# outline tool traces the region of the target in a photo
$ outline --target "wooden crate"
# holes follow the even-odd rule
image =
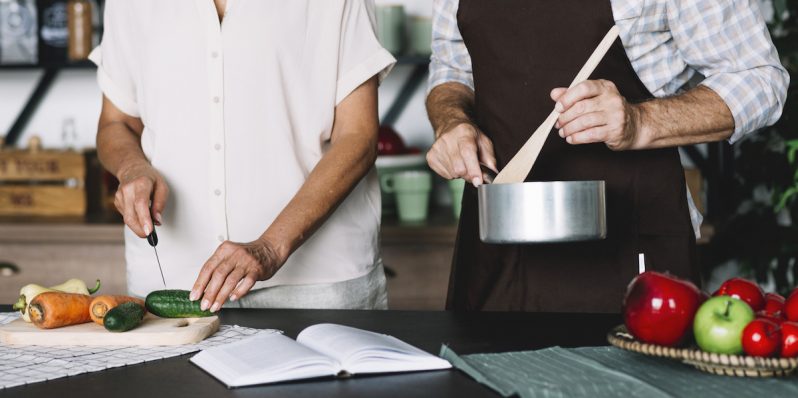
[[[60,151],[40,150],[37,143],[27,150],[0,150],[0,216],[82,216],[86,213],[85,174],[85,160],[81,153],[73,151]]]

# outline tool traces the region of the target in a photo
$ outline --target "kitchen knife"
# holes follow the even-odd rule
[[[161,275],[164,288],[166,288],[166,285],[164,276],[156,247],[158,243],[158,237],[153,224],[153,230],[147,237],[148,244],[153,247],[160,274]]]

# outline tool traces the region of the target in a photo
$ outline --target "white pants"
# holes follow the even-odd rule
[[[345,281],[326,284],[286,285],[270,287],[251,291],[243,297],[233,302],[229,302],[224,305],[225,308],[285,308],[308,309],[387,309],[387,295],[386,280],[382,263],[380,261],[371,272],[361,277]]]

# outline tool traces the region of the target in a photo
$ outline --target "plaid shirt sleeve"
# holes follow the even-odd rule
[[[724,100],[734,117],[735,128],[729,142],[735,142],[747,133],[775,123],[781,115],[789,82],[789,74],[781,64],[761,13],[758,2],[750,0],[723,1],[669,0],[668,24],[680,56],[686,64],[706,77],[700,84],[713,90]]]
[[[467,86],[473,90],[474,86],[472,74],[471,59],[464,43],[457,24],[457,12],[459,4],[459,0],[433,0],[432,52],[428,85],[428,91],[438,85],[448,82],[457,82]]]

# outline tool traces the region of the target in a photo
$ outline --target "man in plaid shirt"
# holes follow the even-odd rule
[[[627,283],[637,251],[663,257],[651,259],[657,268],[695,276],[693,265],[682,270],[666,261],[669,252],[686,253],[668,261],[692,263],[695,235],[701,219],[684,188],[683,177],[658,175],[659,170],[676,168],[677,146],[725,140],[734,142],[751,132],[778,121],[783,108],[790,77],[780,63],[756,0],[728,1],[700,0],[621,0],[582,2],[571,0],[559,2],[512,0],[501,2],[434,0],[432,57],[427,108],[437,138],[427,156],[430,167],[446,179],[462,178],[477,187],[483,180],[480,163],[496,171],[505,165],[552,108],[562,112],[549,138],[528,180],[605,179],[608,184],[608,214],[613,217],[612,203],[626,203],[629,215],[609,219],[609,264],[629,264],[617,270],[608,265],[606,271],[621,274]],[[555,249],[542,246],[524,248],[487,246],[476,240],[467,189],[449,298],[449,308],[542,310],[607,309],[576,300],[560,306],[556,295],[537,284],[558,282],[535,272],[560,250],[571,253],[579,247]],[[567,90],[567,84],[611,25],[619,26],[620,39],[590,79]],[[564,261],[563,266],[578,274],[579,265],[593,261],[597,251],[586,249],[586,257]],[[603,169],[608,175],[566,171],[572,162],[583,162],[582,169]],[[663,243],[666,236],[693,239],[677,247]],[[661,188],[645,187],[644,180],[656,181]],[[684,194],[667,198],[658,189]],[[686,216],[691,231],[685,231],[680,223]],[[519,287],[509,289],[496,287],[504,282]],[[487,263],[507,263],[489,270]],[[623,290],[617,293],[609,294],[611,304]],[[645,243],[648,236],[656,236],[655,243]],[[655,203],[666,209],[658,216]],[[615,167],[623,162],[626,172]]]

